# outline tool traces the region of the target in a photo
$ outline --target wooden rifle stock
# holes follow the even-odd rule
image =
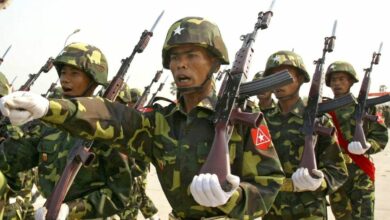
[[[94,159],[95,155],[89,151],[93,144],[93,141],[88,141],[78,138],[75,145],[72,149],[68,159],[67,164],[61,175],[61,176],[52,193],[47,199],[45,205],[47,210],[46,219],[49,220],[56,220],[62,204],[76,176],[82,165],[88,166]],[[142,53],[149,41],[153,33],[152,31],[160,19],[163,14],[163,11],[158,18],[150,31],[145,30],[142,34],[139,41],[133,50],[130,56],[122,60],[122,65],[104,93],[103,97],[112,101],[116,101],[115,100],[122,87],[124,81],[124,77],[136,53]]]
[[[258,29],[266,29],[272,15],[271,11],[264,12],[259,13],[253,32],[247,34],[241,37],[243,43],[240,49],[236,54],[232,69],[226,75],[221,86],[218,96],[218,100],[216,105],[214,118],[215,132],[214,138],[211,149],[206,160],[199,173],[207,173],[216,174],[222,187],[226,191],[231,191],[231,184],[227,182],[226,177],[231,173],[230,166],[230,161],[228,145],[231,133],[233,130],[234,122],[244,122],[245,124],[258,125],[261,120],[260,114],[245,113],[241,112],[238,102],[241,83],[246,80],[253,53],[253,46],[257,33]]]
[[[376,66],[379,62],[381,54],[382,44],[381,42],[378,53],[374,51],[371,62],[370,67],[365,69],[365,72],[364,76],[359,93],[358,99],[358,103],[355,108],[355,112],[354,116],[355,122],[355,130],[353,138],[354,141],[359,141],[364,150],[368,148],[364,131],[363,126],[364,122],[364,118],[371,118],[376,116],[368,116],[366,105],[366,103],[368,96],[370,85],[370,76],[374,63]]]

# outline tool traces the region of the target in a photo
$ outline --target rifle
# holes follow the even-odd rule
[[[304,149],[301,161],[299,167],[307,168],[312,177],[316,176],[312,172],[313,169],[317,169],[316,158],[314,150],[317,142],[317,138],[318,134],[325,135],[331,135],[335,132],[334,128],[327,128],[320,125],[320,120],[317,118],[318,114],[319,104],[322,100],[322,89],[324,82],[324,75],[323,66],[325,62],[325,58],[326,54],[332,52],[334,47],[335,33],[337,24],[337,20],[336,20],[333,27],[332,36],[330,37],[325,37],[324,47],[323,50],[322,57],[314,61],[316,65],[315,72],[313,76],[312,82],[309,93],[307,106],[304,111],[304,115],[303,132],[305,136],[305,142]]]
[[[12,46],[11,44],[7,49],[3,55],[0,59],[0,66],[4,60],[5,57],[11,48]]]
[[[390,94],[385,94],[387,95],[383,95],[375,98],[367,99],[366,102],[366,109],[374,106],[380,104],[385,103],[390,101]]]
[[[45,94],[42,94],[42,96],[48,98],[48,97],[52,92],[53,94],[54,89],[55,89],[57,84],[59,80],[58,78],[55,82],[51,83],[50,87],[49,88]]]
[[[158,70],[155,75],[151,82],[148,86],[146,86],[141,96],[137,101],[134,106],[134,109],[138,109],[138,110],[142,109],[145,103],[150,92],[151,87],[153,84],[158,82],[163,72],[163,70]]]
[[[238,102],[241,82],[247,80],[247,75],[252,56],[254,52],[253,46],[258,30],[268,28],[270,20],[273,14],[271,10],[275,0],[271,4],[270,10],[264,13],[262,12],[258,13],[257,21],[252,32],[240,37],[243,42],[242,46],[236,54],[232,69],[225,76],[219,91],[213,122],[215,127],[215,134],[211,149],[206,160],[199,173],[212,173],[217,175],[222,188],[226,191],[231,191],[231,185],[225,178],[231,173],[230,169],[228,143],[235,123],[238,122],[254,127],[258,127],[262,119],[261,113],[254,113],[242,112]]]
[[[64,200],[66,195],[70,188],[73,181],[82,165],[87,166],[93,162],[95,155],[89,151],[93,144],[93,141],[88,141],[78,138],[75,145],[70,151],[66,166],[63,171],[60,178],[55,187],[51,195],[47,199],[45,205],[47,210],[46,219],[51,220],[56,220],[61,206]],[[146,30],[142,33],[139,41],[134,48],[130,56],[122,60],[122,65],[105,91],[103,97],[112,101],[115,100],[122,87],[124,81],[124,77],[136,53],[142,53],[148,44],[149,40],[153,35],[153,31],[165,11],[163,11],[156,20],[150,31]]]
[[[376,52],[373,53],[371,63],[369,68],[364,69],[365,73],[364,76],[359,93],[358,99],[358,103],[355,108],[355,111],[354,118],[356,122],[354,135],[353,140],[355,141],[359,141],[364,149],[367,149],[366,140],[363,128],[363,119],[367,119],[372,121],[376,121],[377,117],[373,115],[369,115],[366,110],[366,103],[369,91],[370,83],[370,76],[374,63],[376,66],[379,62],[381,54],[381,50],[383,45],[383,43],[381,43],[377,54]]]
[[[29,74],[29,78],[19,89],[19,91],[29,91],[30,89],[30,88],[38,78],[42,72],[46,73],[50,71],[50,70],[53,66],[53,61],[55,60],[51,57],[49,57],[47,61],[40,69],[37,73],[33,74]]]
[[[151,98],[148,103],[147,106],[151,106],[153,104],[153,100],[154,101],[157,94],[159,92],[163,89],[164,86],[166,81],[167,81],[168,77],[167,75],[165,79],[162,83],[161,82],[158,88],[155,93],[153,93]]]

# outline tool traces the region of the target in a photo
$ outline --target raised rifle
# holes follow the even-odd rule
[[[87,166],[93,162],[95,155],[89,151],[93,144],[93,141],[87,141],[78,137],[75,146],[70,150],[66,166],[63,171],[59,180],[54,188],[53,192],[47,199],[45,205],[47,210],[46,219],[49,220],[56,220],[62,203],[73,182],[73,181],[82,165]],[[143,32],[138,43],[134,48],[130,56],[122,60],[122,64],[119,70],[105,91],[103,97],[112,101],[115,101],[124,81],[124,77],[136,53],[142,53],[146,47],[150,39],[153,35],[153,31],[165,11],[163,11],[156,20],[150,31],[146,30]]]
[[[4,60],[5,57],[11,48],[12,46],[11,44],[7,49],[3,55],[0,59],[0,66]]]
[[[325,37],[324,46],[323,50],[322,57],[314,61],[316,66],[311,85],[309,92],[308,100],[307,105],[304,111],[303,121],[303,132],[305,136],[305,142],[304,149],[301,161],[299,166],[302,167],[307,168],[311,176],[315,176],[312,171],[313,169],[317,169],[317,166],[315,152],[315,147],[317,142],[317,138],[318,134],[323,135],[331,135],[335,132],[334,128],[327,128],[322,126],[319,118],[317,117],[318,115],[319,104],[321,103],[322,99],[322,90],[324,82],[324,75],[323,66],[325,62],[326,54],[332,52],[334,48],[334,42],[336,38],[335,33],[337,25],[337,20],[336,20],[333,27],[332,36],[330,37]]]
[[[141,110],[144,106],[147,100],[147,98],[150,93],[151,86],[153,85],[153,84],[158,82],[163,72],[163,70],[158,70],[155,75],[151,82],[148,86],[146,86],[141,96],[137,101],[134,106],[134,110],[135,109]]]
[[[147,105],[147,106],[151,106],[153,103],[156,97],[156,96],[158,93],[159,92],[162,90],[168,78],[168,76],[166,76],[166,77],[162,83],[161,82],[158,88],[155,93],[152,94],[152,96],[149,101]]]
[[[377,65],[379,62],[381,54],[381,50],[383,45],[381,42],[378,52],[374,52],[372,56],[372,59],[369,68],[364,69],[365,72],[364,76],[359,93],[358,99],[358,102],[355,108],[355,112],[354,117],[356,123],[355,128],[355,130],[353,140],[355,141],[359,141],[364,149],[368,148],[366,144],[366,139],[363,128],[363,120],[366,119],[373,121],[377,120],[377,117],[373,115],[369,115],[367,112],[366,104],[368,96],[370,85],[370,75],[372,71],[373,65]]]
[[[230,169],[228,144],[231,132],[235,123],[238,122],[248,125],[252,127],[257,127],[260,123],[263,116],[259,113],[254,113],[242,112],[238,102],[240,93],[240,86],[242,82],[246,80],[252,56],[254,52],[253,46],[258,30],[268,28],[270,20],[273,14],[271,10],[274,3],[274,0],[271,5],[270,10],[264,13],[262,12],[258,13],[257,21],[252,32],[242,36],[241,37],[243,44],[237,53],[231,70],[225,74],[218,96],[213,122],[215,127],[215,134],[211,149],[206,160],[199,173],[209,173],[216,174],[222,187],[226,191],[231,191],[231,186],[225,178],[231,173]]]
[[[19,89],[19,91],[29,91],[31,87],[35,82],[38,78],[42,72],[46,73],[50,71],[50,70],[53,66],[53,61],[55,60],[51,57],[50,56],[46,63],[42,66],[38,72],[34,74],[29,74],[29,78]]]

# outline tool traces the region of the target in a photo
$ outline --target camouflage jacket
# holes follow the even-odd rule
[[[292,192],[292,189],[287,190],[279,193],[275,203],[281,204],[280,209],[292,209],[298,207],[300,203],[308,204],[325,199],[325,195],[333,192],[339,188],[347,179],[347,170],[343,156],[337,142],[336,136],[323,136],[319,135],[315,149],[317,164],[318,169],[324,173],[324,181],[319,190],[313,192],[309,191],[298,193]],[[275,147],[287,178],[290,179],[292,175],[298,168],[301,160],[304,147],[304,135],[301,130],[303,125],[304,104],[301,99],[295,104],[287,115],[283,115],[279,106],[270,111],[266,112],[265,117],[268,124]],[[329,119],[323,115],[323,125],[327,127],[334,126]]]
[[[176,216],[187,219],[225,215],[235,218],[241,219],[264,215],[270,207],[284,179],[284,175],[275,150],[270,139],[264,146],[256,148],[249,128],[242,126],[235,126],[229,144],[231,170],[233,174],[238,175],[241,179],[240,187],[225,205],[214,208],[210,207],[204,207],[196,203],[190,192],[189,187],[194,176],[198,174],[210,150],[214,135],[214,127],[212,121],[216,99],[215,92],[200,102],[197,106],[188,113],[183,110],[182,101],[163,108],[157,105],[149,113],[141,113],[101,98],[80,98],[72,100],[51,100],[49,110],[43,120],[49,122],[89,139],[104,140],[112,146],[118,147],[136,159],[152,162],[156,168],[157,174],[165,194]]]
[[[377,153],[381,151],[385,148],[388,141],[388,131],[382,119],[378,119],[380,120],[374,122],[369,120],[364,120],[364,129],[366,136],[366,140],[371,144],[371,148],[365,152],[368,155]],[[352,104],[343,108],[340,108],[334,111],[336,115],[339,124],[344,138],[349,142],[353,140],[354,133],[355,129],[355,125],[356,125],[354,117],[355,111],[355,105]],[[370,113],[375,115],[377,109],[373,108],[374,109],[370,109]],[[347,160],[350,158],[345,154]]]
[[[64,201],[69,205],[70,211],[69,218],[92,218],[110,216],[121,211],[125,208],[131,195],[132,177],[130,169],[129,160],[126,155],[120,153],[115,149],[103,144],[95,143],[91,150],[97,155],[94,161],[89,167],[82,167],[76,177]],[[0,168],[7,177],[8,184],[14,188],[18,188],[18,172],[30,170],[34,167],[38,166],[38,188],[42,193],[44,197],[49,196],[63,171],[65,167],[70,149],[74,146],[76,139],[67,132],[46,125],[41,122],[33,124],[23,138],[16,139],[10,138],[4,141],[0,146]]]

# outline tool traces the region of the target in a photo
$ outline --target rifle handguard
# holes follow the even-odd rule
[[[234,108],[232,111],[230,119],[230,122],[233,124],[242,124],[249,127],[254,128],[260,127],[259,126],[263,118],[263,114],[259,112],[257,113],[242,112],[240,108]]]

